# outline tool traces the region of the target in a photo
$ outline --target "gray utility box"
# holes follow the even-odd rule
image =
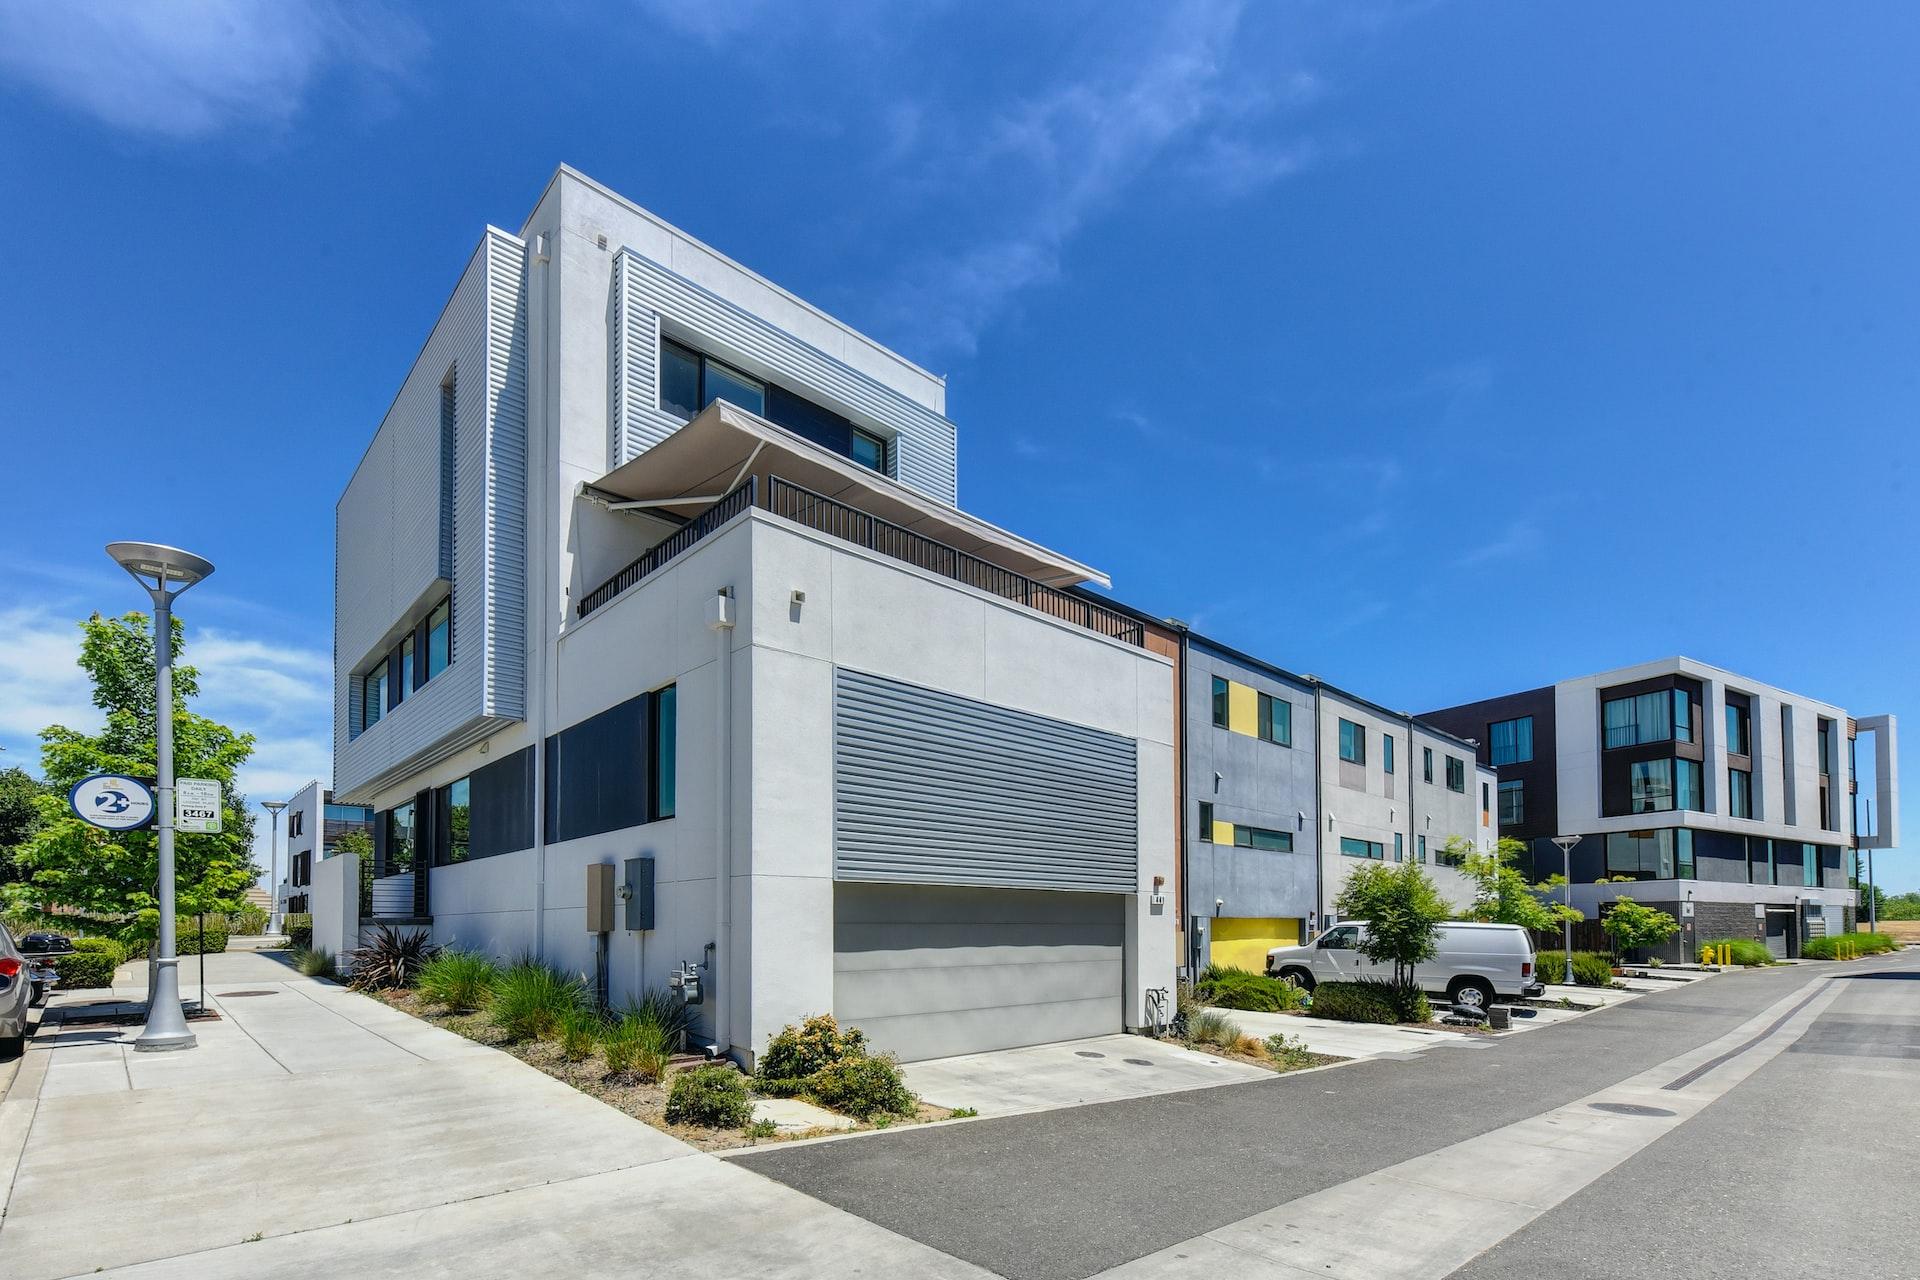
[[[625,928],[630,931],[649,931],[655,929],[655,904],[654,883],[655,859],[649,855],[626,859],[624,864],[626,896]]]
[[[614,867],[610,864],[594,864],[586,867],[586,888],[585,905],[586,931],[592,934],[604,934],[612,932],[614,915]]]

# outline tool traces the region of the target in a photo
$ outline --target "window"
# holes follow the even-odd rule
[[[1394,862],[1399,863],[1404,861],[1404,857],[1403,834],[1396,832],[1394,836]]]
[[[1464,794],[1465,765],[1463,759],[1449,755],[1445,759],[1445,786],[1451,791]]]
[[[1832,741],[1834,722],[1823,718],[1818,721],[1817,732],[1817,763],[1819,775],[1823,778],[1829,777],[1831,773]]]
[[[1750,878],[1750,883],[1771,885],[1777,882],[1775,859],[1775,846],[1773,840],[1754,837],[1747,840]]]
[[[449,665],[451,653],[451,616],[450,599],[444,600],[429,613],[426,623],[426,661],[425,680],[431,680]]]
[[[676,718],[673,685],[631,699],[548,737],[545,751],[546,839],[555,843],[647,823],[670,815],[676,761],[656,760],[661,744],[672,739],[662,722]]]
[[[1286,701],[1261,692],[1258,696],[1258,736],[1264,740],[1285,746],[1291,746],[1291,705]]]
[[[661,341],[659,399],[661,409],[689,419],[715,400],[723,399],[766,418],[808,440],[883,474],[887,471],[888,440],[881,435],[858,426],[839,413],[670,340]]]
[[[1674,794],[1673,759],[1663,759],[1651,761],[1634,762],[1630,768],[1631,791],[1629,813],[1642,813],[1668,811],[1674,808]]]
[[[1703,783],[1703,768],[1700,762],[1687,759],[1677,759],[1673,762],[1675,789],[1675,808],[1697,812],[1706,810]]]
[[[1423,779],[1425,783],[1432,784],[1434,780],[1434,754],[1431,747],[1422,747],[1423,763]]]
[[[1730,698],[1725,708],[1727,747],[1728,753],[1744,756],[1751,756],[1751,735],[1749,711],[1747,705],[1734,703]]]
[[[1381,738],[1382,759],[1384,772],[1389,775],[1395,773],[1395,759],[1394,740],[1391,735],[1383,734]]]
[[[763,415],[766,407],[766,391],[763,383],[739,371],[711,359],[704,359],[703,364],[702,408],[716,400],[725,400],[753,413]]]
[[[1229,682],[1217,676],[1212,678],[1212,713],[1214,727],[1225,728],[1229,727],[1229,717],[1230,690]]]
[[[1321,936],[1317,944],[1321,949],[1350,950],[1356,947],[1358,939],[1358,926],[1341,926],[1330,930]]]
[[[1660,690],[1639,695],[1607,700],[1603,705],[1604,748],[1611,749],[1669,740],[1672,736],[1672,715],[1676,690]]]
[[[1339,719],[1339,757],[1343,761],[1359,764],[1364,764],[1366,760],[1366,743],[1364,726],[1344,719]]]
[[[1239,847],[1273,851],[1292,852],[1293,840],[1291,833],[1245,826],[1234,825],[1234,846]]]
[[[1355,838],[1343,837],[1340,842],[1343,856],[1384,861],[1384,846],[1380,843]]]
[[[659,820],[675,816],[677,781],[677,687],[670,685],[654,693],[653,731],[649,814],[650,820]]]
[[[376,877],[390,876],[410,872],[414,869],[417,825],[415,804],[410,801],[397,806],[386,813],[386,835],[384,864],[376,869]]]
[[[1472,849],[1464,841],[1450,849],[1445,844],[1435,852],[1435,865],[1457,867],[1464,865],[1465,859],[1472,854]]]
[[[1672,828],[1646,831],[1608,833],[1606,840],[1606,866],[1609,875],[1626,875],[1641,879],[1674,879],[1673,849],[1675,832]]]
[[[387,664],[383,661],[363,677],[362,728],[369,727],[380,720],[385,708]]]
[[[1524,780],[1508,780],[1499,783],[1499,804],[1498,823],[1501,828],[1516,827],[1525,822],[1525,801]]]
[[[1673,740],[1690,743],[1694,741],[1691,698],[1687,690],[1676,687],[1673,691]]]
[[[659,394],[661,409],[690,419],[705,405],[700,396],[700,356],[672,342],[662,342]]]
[[[1810,843],[1802,844],[1803,876],[1802,884],[1806,886],[1816,886],[1820,884],[1820,859],[1817,846]]]
[[[1729,816],[1752,819],[1752,776],[1750,771],[1729,768]]]
[[[1214,806],[1212,802],[1202,801],[1198,803],[1199,829],[1198,839],[1203,842],[1212,843],[1214,827]]]
[[[1533,740],[1533,717],[1525,716],[1490,724],[1488,728],[1489,756],[1490,763],[1496,766],[1532,761],[1534,755]]]
[[[1691,879],[1695,877],[1695,867],[1693,838],[1694,834],[1690,828],[1678,828],[1673,832],[1679,878]]]
[[[1426,864],[1428,860],[1427,849],[1427,837],[1423,834],[1416,836],[1416,858],[1418,863]]]
[[[399,679],[409,692],[421,683],[416,662],[416,638],[414,632],[410,632],[402,639],[399,649]]]
[[[436,863],[452,864],[466,861],[469,857],[471,826],[471,780],[463,777],[444,788],[446,823],[448,837],[445,852],[437,851]]]

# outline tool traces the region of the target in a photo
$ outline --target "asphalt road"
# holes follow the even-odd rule
[[[1015,1280],[1076,1280],[1325,1188],[1567,1103],[1716,1038],[1780,998],[1834,972],[1832,966],[1806,965],[1724,975],[1479,1048],[1438,1050],[1407,1061],[1374,1061],[1330,1071],[1137,1100],[755,1153],[737,1163],[902,1234]],[[1476,1276],[1574,1275],[1555,1224],[1588,1231],[1594,1275],[1636,1275],[1618,1268],[1622,1222],[1644,1222],[1648,1212],[1632,1170],[1659,1161],[1667,1189],[1690,1188],[1730,1162],[1762,1170],[1743,1207],[1778,1233],[1802,1230],[1829,1196],[1850,1195],[1836,1168],[1815,1188],[1800,1171],[1827,1144],[1844,1148],[1860,1140],[1862,1123],[1831,1083],[1835,1064],[1845,1064],[1847,1078],[1883,1069],[1874,1035],[1847,1024],[1877,1024],[1888,1007],[1920,1013],[1920,982],[1859,978],[1896,994],[1874,1004],[1849,992],[1822,1021],[1835,1023],[1816,1044],[1866,1046],[1869,1052],[1787,1054],[1721,1103],[1475,1263]],[[1643,1274],[1767,1275],[1772,1271],[1723,1267],[1688,1244]],[[1911,1136],[1913,1066],[1899,1062],[1900,1076],[1874,1083]],[[1676,1240],[1701,1231],[1699,1197],[1670,1194]],[[1736,1097],[1750,1113],[1729,1127],[1724,1108]],[[1710,1127],[1729,1148],[1724,1154],[1694,1137]],[[1886,1165],[1890,1198],[1904,1186],[1897,1163]],[[1920,954],[1895,962],[1920,979]],[[1724,1214],[1710,1225],[1734,1236]]]

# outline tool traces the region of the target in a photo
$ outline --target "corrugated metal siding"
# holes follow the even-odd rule
[[[956,430],[952,422],[861,372],[628,248],[614,256],[612,349],[609,372],[612,410],[609,469],[628,461],[683,425],[681,418],[658,409],[657,364],[661,316],[688,332],[697,346],[704,335],[722,347],[715,355],[736,355],[760,362],[797,391],[815,393],[834,408],[895,433],[894,446],[889,452],[896,479],[949,505],[957,502]]]
[[[836,673],[835,742],[835,875],[838,880],[986,886],[1134,893],[1138,875],[1137,745],[1132,739],[840,668]]]
[[[489,228],[343,496],[336,513],[335,696],[335,792],[341,803],[363,802],[370,791],[435,762],[524,715],[526,418],[524,246],[517,238]],[[440,388],[450,369],[454,371],[455,417],[452,561],[454,648],[449,668],[358,737],[351,672],[392,639],[410,609],[428,601],[441,576]]]

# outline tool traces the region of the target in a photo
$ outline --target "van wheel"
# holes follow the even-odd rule
[[[1281,980],[1310,993],[1314,990],[1315,982],[1313,977],[1309,971],[1301,968],[1291,967],[1282,970],[1279,976]]]
[[[1457,979],[1449,988],[1448,993],[1450,1002],[1484,1010],[1492,1005],[1494,997],[1493,989],[1484,980],[1475,978]]]

